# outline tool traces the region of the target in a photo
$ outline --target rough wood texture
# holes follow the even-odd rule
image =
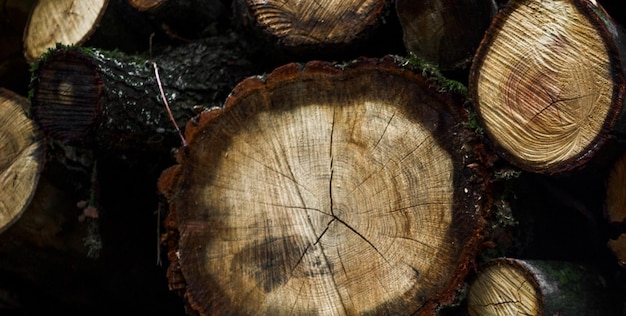
[[[128,0],[131,6],[146,14],[154,23],[168,35],[174,39],[185,40],[194,40],[209,35],[218,24],[225,23],[226,11],[227,9],[223,1],[217,0]]]
[[[340,49],[368,36],[368,32],[378,25],[384,22],[382,20],[388,13],[389,0],[330,0],[316,1],[248,0],[236,0],[234,4],[237,19],[241,19],[243,25],[251,28],[263,38],[272,43],[297,51]]]
[[[453,301],[480,245],[483,215],[489,206],[485,171],[477,157],[473,134],[463,126],[466,119],[462,96],[435,91],[436,87],[421,76],[398,66],[391,57],[382,60],[362,59],[346,65],[333,65],[323,62],[310,62],[305,65],[288,64],[275,70],[265,78],[249,78],[240,83],[228,98],[224,109],[205,112],[187,127],[188,147],[179,149],[178,164],[163,173],[158,185],[169,205],[167,244],[171,261],[168,276],[171,288],[183,293],[191,309],[202,315],[229,314],[337,314],[411,314],[434,315],[436,307]]]
[[[110,50],[117,49],[134,52],[148,49],[149,36],[152,31],[146,19],[125,0],[98,0],[86,1],[64,0],[39,0],[34,6],[24,33],[24,54],[28,62],[35,62],[40,56],[59,43],[67,45],[81,45],[92,46]]]
[[[28,206],[34,194],[44,162],[44,144],[42,136],[39,130],[26,114],[28,103],[26,98],[0,87],[0,146],[0,187],[2,191],[0,195],[0,233],[13,224]]]
[[[551,261],[522,260],[506,258],[501,258],[493,261],[481,268],[474,280],[470,284],[468,295],[468,307],[470,316],[546,315],[621,315],[621,307],[614,293],[614,289],[608,286],[604,276],[593,269],[584,265],[566,262]]]
[[[470,75],[470,90],[482,125],[502,156],[524,170],[552,174],[571,170],[581,166],[594,158],[604,156],[599,154],[600,149],[611,150],[609,146],[604,146],[614,134],[622,134],[624,125],[621,121],[625,86],[621,39],[623,34],[600,7],[595,6],[593,1],[574,0],[562,1],[513,0],[497,16],[487,33],[474,59]]]
[[[493,0],[440,0],[430,1],[396,0],[396,11],[402,26],[403,36],[403,41],[407,51],[443,70],[451,70],[468,66],[485,32],[489,26],[497,9],[496,5]]]
[[[169,117],[160,93],[152,61],[158,65],[160,80],[176,121],[181,128],[200,109],[222,105],[225,98],[235,85],[244,78],[258,71],[248,58],[251,49],[235,35],[227,34],[176,48],[165,50],[151,60],[142,56],[132,56],[104,51],[71,47],[60,47],[46,55],[39,63],[33,73],[32,94],[32,110],[34,119],[48,136],[67,143],[94,148],[122,150],[155,150],[166,151],[180,144],[175,128]]]

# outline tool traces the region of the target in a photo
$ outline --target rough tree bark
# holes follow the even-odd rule
[[[494,0],[444,0],[428,1],[396,0],[396,11],[402,26],[404,45],[409,52],[443,70],[451,70],[468,67],[483,36],[490,24],[497,10]]]
[[[72,145],[95,148],[120,150],[167,151],[181,144],[175,128],[169,117],[160,93],[153,62],[158,66],[161,83],[177,124],[181,127],[201,109],[222,105],[225,98],[235,85],[244,78],[260,71],[249,59],[250,48],[234,34],[226,34],[219,37],[208,38],[202,41],[163,51],[152,59],[146,56],[135,56],[77,47],[60,47],[44,56],[33,71],[32,92],[31,100],[33,117],[47,136]]]
[[[495,18],[478,50],[471,68],[469,88],[482,125],[502,156],[519,167],[528,171],[553,174],[572,170],[582,166],[594,158],[601,160],[616,155],[610,151],[618,146],[605,146],[614,136],[621,137],[624,132],[623,112],[625,84],[624,73],[623,32],[594,1],[578,0],[556,1],[524,0],[513,0]]]
[[[91,46],[109,50],[117,49],[128,52],[138,52],[147,50],[149,36],[153,31],[145,16],[129,5],[127,0],[99,0],[85,1],[63,0],[40,0],[35,4],[24,32],[24,54],[28,62],[35,62],[40,56],[59,43],[67,45],[78,45]]]
[[[44,143],[42,135],[37,127],[26,114],[28,103],[26,98],[0,87],[0,186],[2,192],[0,196],[0,234],[17,221],[28,206],[35,192],[44,163]]]
[[[604,276],[592,268],[579,264],[567,262],[552,261],[523,260],[507,258],[499,258],[482,267],[470,284],[468,295],[468,308],[470,316],[523,315],[620,315],[622,307],[617,299],[615,289],[610,288]]]
[[[438,91],[434,83],[411,71],[398,66],[391,57],[380,60],[364,59],[341,65],[313,61],[304,65],[290,64],[280,67],[264,78],[248,78],[238,85],[227,100],[224,109],[204,112],[185,129],[190,146],[179,149],[178,164],[163,173],[159,182],[160,191],[166,198],[169,211],[164,242],[168,247],[170,288],[183,294],[191,310],[202,315],[227,314],[407,314],[434,315],[437,307],[453,302],[481,244],[484,215],[490,204],[486,170],[479,158],[480,149],[472,131],[465,128],[467,114],[462,96]]]

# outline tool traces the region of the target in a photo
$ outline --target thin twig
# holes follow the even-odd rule
[[[178,133],[181,139],[183,146],[187,146],[188,144],[185,139],[183,135],[174,118],[168,103],[164,92],[161,83],[157,65],[155,62],[151,61],[151,62],[153,66],[158,86],[160,91],[161,97],[165,105],[170,118]]]

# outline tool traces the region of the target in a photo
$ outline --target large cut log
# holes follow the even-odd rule
[[[37,127],[26,114],[28,103],[26,98],[4,88],[0,88],[0,186],[1,190],[0,199],[0,233],[17,221],[30,203],[35,192],[44,163],[44,144],[41,133]]]
[[[316,51],[327,52],[335,50],[343,50],[369,38],[375,28],[384,23],[384,19],[391,11],[389,7],[391,2],[386,0],[354,0],[350,1],[342,0],[317,1],[249,0],[235,0],[234,5],[236,18],[246,28],[250,29],[271,46],[281,48],[304,55],[309,51]]]
[[[248,60],[250,48],[235,35],[227,34],[163,51],[152,59],[144,57],[77,47],[60,47],[46,54],[36,66],[33,72],[31,103],[33,117],[48,137],[70,144],[93,148],[123,150],[168,150],[181,144],[175,126],[170,119],[160,91],[160,84],[175,120],[180,127],[197,113],[196,109],[222,105],[227,95],[239,81],[257,71],[257,67]]]
[[[450,70],[467,67],[472,59],[485,32],[489,26],[497,9],[495,2],[491,0],[440,0],[430,1],[396,0],[396,11],[402,26],[404,45],[409,52],[443,70]]]
[[[207,36],[211,33],[212,29],[225,22],[227,15],[227,9],[222,1],[218,0],[207,1],[207,0],[128,0],[131,6],[144,13],[148,16],[150,20],[157,24],[166,34],[175,39],[192,40]]]
[[[495,18],[479,48],[471,68],[469,87],[476,110],[484,128],[502,156],[519,167],[528,171],[552,174],[578,169],[593,159],[597,161],[614,158],[612,139],[624,133],[623,106],[626,86],[624,77],[623,32],[594,1],[578,0],[554,1],[526,0],[513,0]]]
[[[56,44],[93,46],[109,50],[117,49],[130,52],[144,51],[148,49],[150,36],[152,29],[145,16],[128,4],[127,0],[97,0],[85,1],[63,0],[38,0],[32,11],[24,33],[24,54],[28,62],[34,62],[49,49],[54,48]]]
[[[604,275],[594,268],[587,265],[568,262],[554,261],[523,260],[507,258],[499,258],[488,263],[480,269],[475,277],[470,282],[467,301],[469,315],[474,316],[555,315],[594,315],[601,316],[622,314],[622,307],[616,295],[617,291]]]
[[[252,77],[241,82],[228,98],[224,108],[205,112],[188,124],[186,131],[189,145],[179,150],[178,163],[164,172],[159,181],[159,190],[166,198],[169,210],[164,241],[168,248],[170,287],[184,295],[190,310],[201,315],[253,314],[282,315],[286,314],[337,315],[349,314],[434,315],[435,309],[454,300],[481,244],[484,216],[490,204],[486,170],[478,157],[484,154],[473,132],[465,127],[467,116],[462,95],[440,92],[435,84],[415,72],[399,67],[391,57],[379,60],[363,59],[340,65],[313,61],[304,65],[288,64],[278,68],[264,78]]]

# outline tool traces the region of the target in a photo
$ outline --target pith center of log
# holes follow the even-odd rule
[[[216,220],[208,233],[204,218],[188,225],[189,238],[195,234],[221,236],[219,241],[213,240],[206,252],[208,262],[214,271],[220,271],[218,278],[238,289],[262,288],[277,301],[294,302],[302,295],[312,295],[311,301],[321,300],[330,309],[342,305],[340,289],[344,289],[355,305],[367,310],[383,296],[402,294],[418,283],[428,289],[437,278],[433,266],[446,265],[447,231],[451,224],[452,186],[452,163],[448,153],[437,146],[428,129],[411,121],[393,105],[357,102],[345,107],[312,105],[275,113],[261,113],[245,122],[229,122],[224,125],[248,127],[231,136],[232,140],[222,148],[212,148],[209,155],[197,157],[201,161],[214,161],[215,168],[194,169],[195,179],[213,178],[210,184],[194,183],[187,193]],[[222,256],[225,248],[235,256]],[[362,277],[377,281],[362,283]]]
[[[546,170],[567,161],[576,160],[591,147],[596,146],[597,138],[603,137],[607,122],[613,119],[611,114],[615,88],[610,49],[597,26],[581,8],[568,1],[551,2],[533,0],[529,1],[517,1],[501,15],[492,26],[481,52],[476,56],[476,63],[472,80],[479,112],[487,131],[502,149],[527,169]]]

